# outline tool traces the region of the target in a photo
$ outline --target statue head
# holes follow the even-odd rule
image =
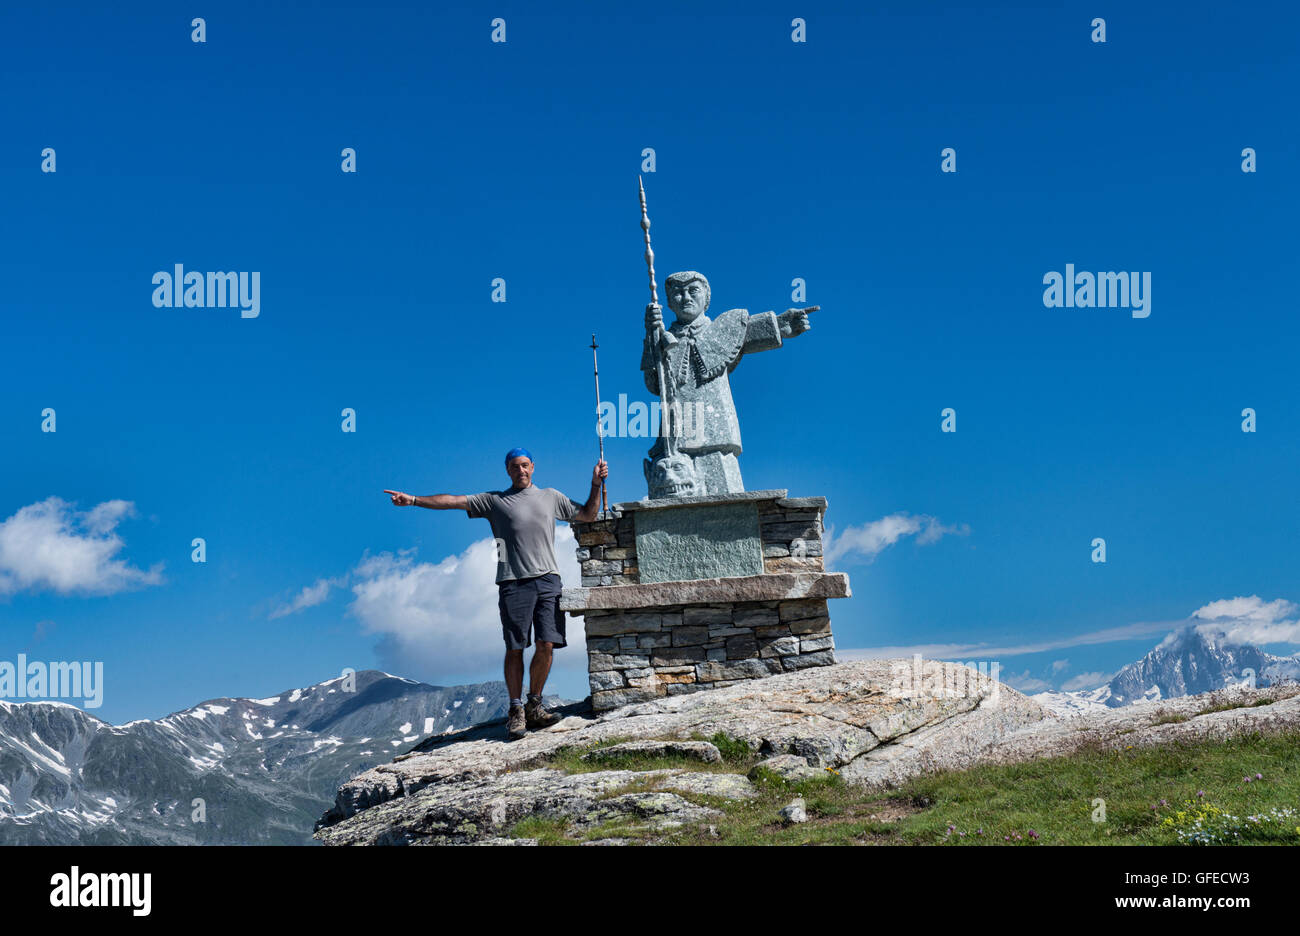
[[[681,453],[675,453],[657,457],[653,462],[648,459],[643,461],[648,484],[650,498],[655,499],[682,496],[690,496],[705,493],[698,482],[691,458]]]
[[[708,310],[710,299],[710,289],[707,279],[700,273],[693,271],[685,271],[669,275],[665,281],[665,295],[669,306],[679,321],[688,324]]]

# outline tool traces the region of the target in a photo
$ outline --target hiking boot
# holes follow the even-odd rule
[[[560,716],[547,710],[540,699],[534,700],[530,698],[524,707],[527,729],[534,730],[547,727],[556,723],[560,720]]]
[[[509,710],[509,714],[507,726],[509,739],[514,740],[524,737],[527,732],[527,722],[525,714],[525,708],[522,706],[512,705]]]

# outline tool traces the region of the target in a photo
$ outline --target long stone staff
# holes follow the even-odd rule
[[[597,406],[597,424],[599,444],[599,460],[604,461],[603,444],[603,429],[601,424],[600,413],[601,400],[600,396],[597,358],[596,354],[597,344],[593,332],[591,347],[593,351],[593,365]],[[601,493],[602,515],[608,510],[606,492],[605,479],[601,477]]]
[[[670,403],[671,389],[666,382],[663,364],[663,347],[676,343],[676,338],[661,324],[655,336],[654,352],[656,361],[656,371],[661,399],[660,437],[665,441],[665,454],[676,454],[676,447],[673,436],[674,432],[669,430],[671,407]],[[657,287],[654,266],[654,254],[651,246],[650,229],[651,223],[648,217],[643,183],[640,176],[638,177],[641,212],[641,226],[644,232],[645,246],[645,259],[647,263],[652,304],[657,304]]]

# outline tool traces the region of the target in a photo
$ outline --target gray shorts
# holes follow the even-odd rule
[[[558,607],[562,586],[561,577],[554,572],[532,578],[499,582],[499,609],[507,650],[521,650],[531,645],[533,631],[538,641],[551,642],[556,649],[567,645],[565,630],[565,612]]]

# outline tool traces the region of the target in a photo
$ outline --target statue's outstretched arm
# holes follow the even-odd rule
[[[741,349],[742,355],[779,348],[782,342],[782,333],[778,318],[774,312],[769,311],[761,313],[749,315],[746,321],[745,335]]]

